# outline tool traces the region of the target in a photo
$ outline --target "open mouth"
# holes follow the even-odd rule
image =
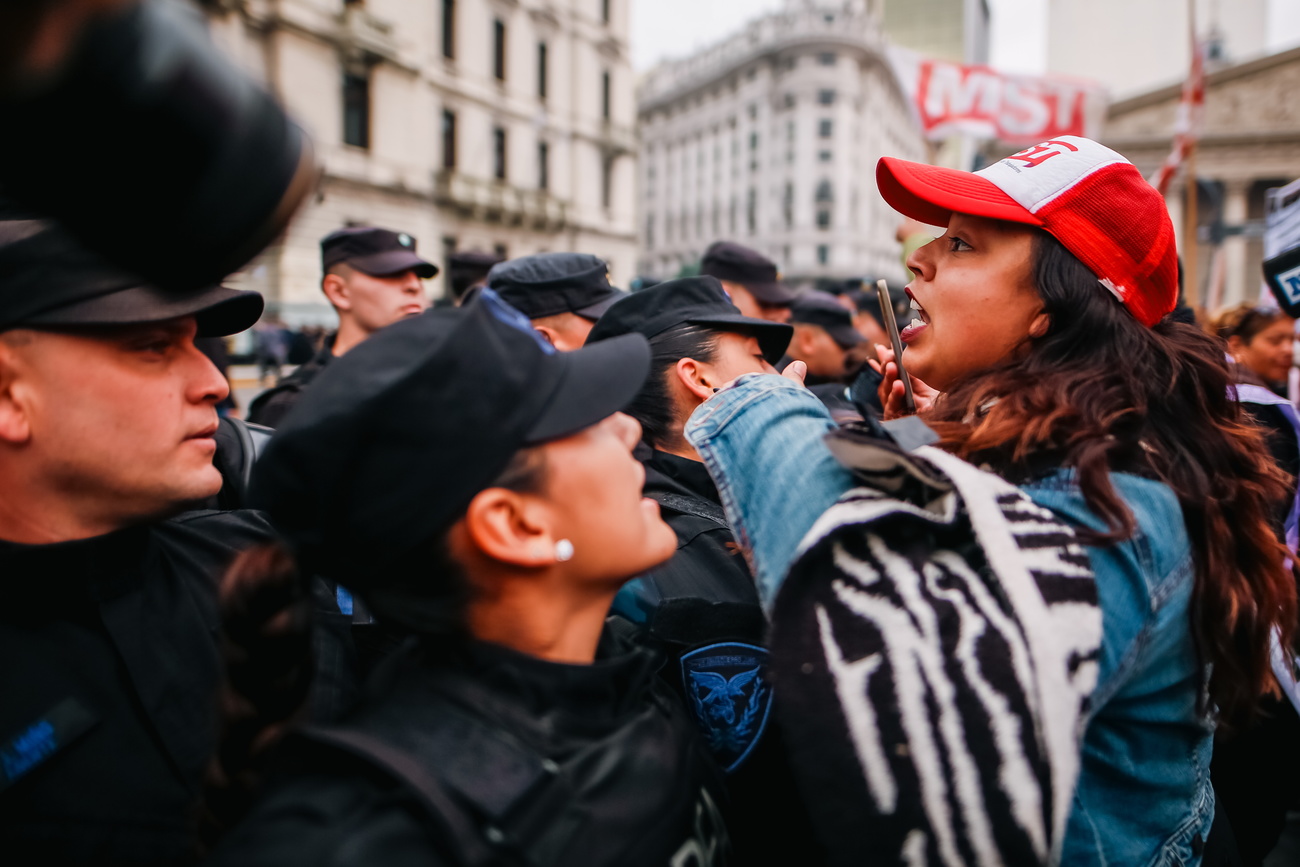
[[[907,293],[910,298],[910,308],[915,314],[908,325],[900,331],[900,339],[905,343],[916,337],[930,324],[929,316],[908,288]]]

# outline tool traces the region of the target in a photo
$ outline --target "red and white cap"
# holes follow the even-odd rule
[[[1031,147],[972,173],[885,157],[879,161],[876,175],[881,196],[897,211],[929,225],[946,226],[953,212],[1042,227],[1096,274],[1100,283],[1120,300],[1139,321],[1150,327],[1175,308],[1177,300],[1177,260],[1174,231],[1163,198],[1122,155],[1092,140],[1073,136],[1062,136]]]

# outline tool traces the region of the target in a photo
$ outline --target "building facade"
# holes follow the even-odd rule
[[[616,284],[631,279],[636,261],[634,87],[628,48],[628,0],[204,0],[214,40],[263,81],[311,134],[323,172],[316,191],[283,236],[232,282],[264,292],[270,309],[292,324],[333,322],[332,312],[320,294],[319,238],[347,224],[379,224],[416,235],[421,253],[444,269],[431,287],[434,294],[443,294],[446,256],[458,249],[494,250],[509,256],[570,249],[597,254],[608,261]]]
[[[878,0],[836,3],[789,0],[781,11],[756,19],[733,36],[690,57],[658,65],[643,75],[638,91],[641,144],[638,229],[641,246],[640,272],[665,279],[695,264],[712,241],[726,238],[751,246],[775,260],[789,279],[904,276],[894,232],[899,218],[876,193],[874,174],[877,158],[887,155],[925,161],[928,152],[884,53]]]
[[[885,36],[892,43],[927,56],[958,63],[983,65],[989,62],[990,34],[988,0],[883,0],[881,22]]]
[[[1300,178],[1300,102],[1293,97],[1300,89],[1300,52],[1299,48],[1219,69],[1207,76],[1204,119],[1196,155],[1198,238],[1195,301],[1212,309],[1261,298],[1265,191]],[[1111,104],[1102,141],[1131,159],[1146,176],[1150,178],[1169,153],[1181,87],[1173,85]],[[1166,193],[1181,252],[1186,251],[1184,217],[1186,183],[1182,171]]]
[[[1124,99],[1185,78],[1190,64],[1189,0],[1048,0],[1048,72],[1099,81],[1109,89],[1112,98]],[[1210,40],[1210,68],[1247,61],[1263,54],[1266,48],[1268,0],[1195,0],[1197,32]]]

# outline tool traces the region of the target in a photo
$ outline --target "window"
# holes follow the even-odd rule
[[[831,210],[822,208],[824,209],[818,209],[816,216],[816,224],[819,229],[825,230],[831,228]]]
[[[509,259],[507,245],[500,243],[494,244],[494,253],[502,259]]]
[[[782,208],[784,224],[787,229],[791,228],[793,224],[793,210],[794,188],[792,183],[787,182],[784,188],[784,192],[782,202]]]
[[[832,136],[833,128],[832,120],[828,119],[823,119],[819,121],[819,136],[823,138],[829,138]]]
[[[601,21],[605,24],[609,24],[611,20],[611,4],[610,0],[601,0]]]
[[[753,235],[756,231],[756,216],[757,196],[755,188],[750,187],[747,194],[746,209],[746,222],[748,234]]]
[[[818,160],[821,162],[832,162],[832,152],[828,150],[823,150],[818,152]]]
[[[499,19],[493,19],[493,68],[495,78],[503,82],[506,77],[506,62],[505,58],[506,46],[506,25]]]
[[[506,130],[500,127],[493,127],[493,174],[496,179],[505,181],[507,177],[507,137]]]
[[[830,249],[829,245],[818,245],[816,249],[817,260],[819,265],[825,265],[829,264],[830,253]]]
[[[646,217],[645,232],[645,241],[647,250],[652,250],[655,244],[654,237],[654,228],[655,224],[653,215]]]
[[[361,74],[345,73],[343,77],[343,140],[345,144],[368,149],[370,145],[370,114],[369,77],[368,72]]]
[[[737,216],[738,202],[734,195],[730,200],[729,206],[728,231],[734,234],[737,229]]]
[[[759,138],[758,133],[755,132],[750,134],[749,147],[751,151],[757,150]]]
[[[539,99],[545,101],[547,97],[548,48],[546,42],[539,42],[537,48],[537,95]]]
[[[665,238],[666,242],[671,243],[673,240],[674,220],[673,215],[670,213],[665,216]]]
[[[610,120],[611,112],[611,77],[609,71],[603,71],[601,80],[602,118],[607,121]]]
[[[549,190],[549,146],[548,142],[542,141],[538,143],[537,153],[538,157],[538,180],[537,184],[539,190]]]
[[[612,158],[603,159],[602,170],[601,199],[603,208],[611,208],[612,196],[613,174],[613,164],[614,162]]]
[[[835,52],[825,52],[818,55],[818,64],[825,66],[835,66],[837,59]]]
[[[816,201],[820,203],[833,201],[833,189],[830,180],[822,180],[818,185],[816,189]]]
[[[823,89],[818,91],[818,103],[822,105],[830,105],[834,104],[836,97],[836,91],[832,89]]]
[[[442,241],[442,256],[444,264],[444,273],[449,273],[450,269],[450,259],[456,252],[458,248],[458,242],[456,236],[443,236]]]
[[[748,115],[751,120],[757,118],[757,104],[750,104],[748,107]]]
[[[456,116],[455,112],[448,110],[443,110],[442,115],[441,133],[442,139],[442,165],[444,169],[454,170],[457,165],[457,153]]]
[[[788,141],[792,142],[795,140],[796,126],[793,120],[792,121],[787,122],[787,137]]]
[[[796,103],[796,97],[792,94],[786,94],[784,98],[784,106],[786,109],[790,109],[794,107]]]
[[[444,57],[454,60],[455,54],[455,0],[442,0],[442,52]]]

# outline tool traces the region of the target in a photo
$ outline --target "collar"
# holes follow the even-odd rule
[[[42,545],[28,545],[0,540],[0,587],[7,598],[5,603],[10,606],[18,599],[30,605],[58,605],[103,601],[124,595],[139,585],[147,571],[144,567],[150,548],[151,529],[147,525],[128,528],[93,538]]]
[[[644,462],[647,470],[646,490],[665,490],[704,499],[716,504],[721,504],[719,493],[703,462],[689,459],[655,449]]]

